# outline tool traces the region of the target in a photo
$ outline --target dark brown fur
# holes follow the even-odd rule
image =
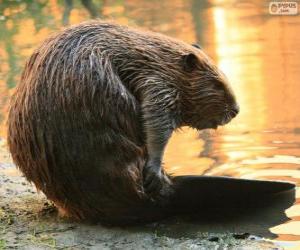
[[[128,223],[158,219],[164,206],[160,199],[151,199],[143,189],[143,168],[147,160],[145,126],[162,126],[172,120],[171,130],[186,125],[199,129],[213,127],[227,123],[234,115],[231,107],[236,105],[233,94],[227,84],[224,76],[201,50],[185,43],[159,34],[140,31],[110,23],[88,22],[67,29],[46,40],[33,54],[26,65],[19,85],[12,99],[9,120],[8,142],[14,161],[29,181],[33,182],[51,200],[70,215],[79,219],[90,219],[113,223]],[[147,117],[150,113],[163,114],[155,117]],[[169,190],[173,188],[167,184],[162,189]]]

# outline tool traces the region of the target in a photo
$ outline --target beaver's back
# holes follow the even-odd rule
[[[101,44],[100,30],[110,29],[118,31],[109,24],[99,24],[92,23],[69,29],[47,40],[30,58],[24,70],[20,83],[12,100],[8,123],[8,142],[14,161],[30,182],[31,181],[53,201],[73,216],[81,218],[104,218],[111,220],[121,214],[124,221],[134,219],[139,216],[139,208],[144,207],[147,198],[142,187],[142,168],[145,162],[146,155],[138,101],[121,82],[107,50]]]

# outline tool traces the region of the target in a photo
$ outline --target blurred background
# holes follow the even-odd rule
[[[190,43],[199,43],[203,49],[227,75],[234,89],[241,108],[240,114],[228,125],[215,131],[204,131],[200,134],[187,128],[173,135],[167,149],[164,160],[167,171],[176,174],[196,174],[219,175],[260,179],[285,180],[295,182],[298,186],[296,204],[286,211],[290,221],[270,230],[279,236],[276,240],[300,242],[300,195],[299,191],[300,179],[300,16],[275,16],[269,14],[269,1],[191,0],[74,0],[0,0],[0,169],[12,165],[6,146],[6,120],[9,98],[18,82],[25,61],[39,43],[52,33],[68,25],[75,24],[88,19],[96,18],[113,20],[117,23],[157,31]]]

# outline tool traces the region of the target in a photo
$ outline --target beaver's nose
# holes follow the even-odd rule
[[[239,112],[240,109],[238,104],[234,104],[236,105],[233,105],[232,110],[231,108],[232,118],[236,117]]]

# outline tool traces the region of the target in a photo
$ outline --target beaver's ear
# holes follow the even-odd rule
[[[198,44],[192,44],[193,47],[200,49],[202,49],[202,47]]]
[[[193,71],[196,67],[198,63],[198,59],[196,55],[192,53],[188,53],[190,54],[183,55],[182,58],[183,69],[188,72],[189,72]]]

